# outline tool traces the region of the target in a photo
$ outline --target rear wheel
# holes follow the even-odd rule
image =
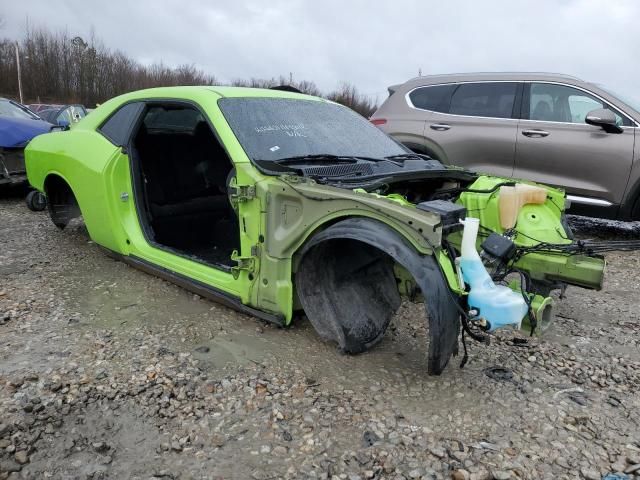
[[[47,200],[45,195],[38,191],[32,191],[27,194],[25,201],[27,206],[30,210],[35,212],[42,211],[46,208],[47,204]]]
[[[631,211],[631,221],[640,221],[640,195],[635,201],[633,205],[633,207]]]

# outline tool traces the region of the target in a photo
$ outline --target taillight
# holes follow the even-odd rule
[[[387,120],[383,118],[377,118],[375,119],[371,119],[370,121],[372,124],[377,126],[386,124],[387,122]]]

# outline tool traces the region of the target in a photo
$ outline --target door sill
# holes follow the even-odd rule
[[[283,315],[267,313],[246,305],[241,302],[240,298],[236,297],[209,285],[163,267],[156,265],[141,258],[131,255],[124,255],[107,249],[108,255],[144,272],[164,279],[194,293],[238,311],[258,318],[265,321],[281,326],[285,326],[285,319]]]

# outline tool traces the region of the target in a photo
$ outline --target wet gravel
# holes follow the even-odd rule
[[[44,214],[28,212],[20,198],[2,198],[0,210],[0,478],[113,479],[305,478],[356,479],[452,478],[457,479],[600,479],[603,474],[619,471],[640,479],[640,337],[639,252],[610,253],[605,289],[599,293],[570,287],[552,329],[541,339],[504,331],[495,336],[490,347],[470,343],[470,361],[462,371],[456,358],[441,377],[427,377],[425,365],[426,341],[423,307],[404,303],[383,342],[369,353],[345,357],[320,340],[305,320],[282,330],[210,302],[107,257],[89,238],[81,222],[59,233]],[[640,238],[640,227],[571,219],[579,237]]]

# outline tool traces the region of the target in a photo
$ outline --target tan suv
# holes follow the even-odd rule
[[[640,146],[640,102],[632,103],[599,86],[565,75],[533,73],[483,73],[416,77],[403,84],[389,87],[390,96],[370,119],[374,124],[415,152],[426,154],[445,163],[503,176],[528,179],[565,188],[571,201],[571,213],[626,220],[640,219]]]

